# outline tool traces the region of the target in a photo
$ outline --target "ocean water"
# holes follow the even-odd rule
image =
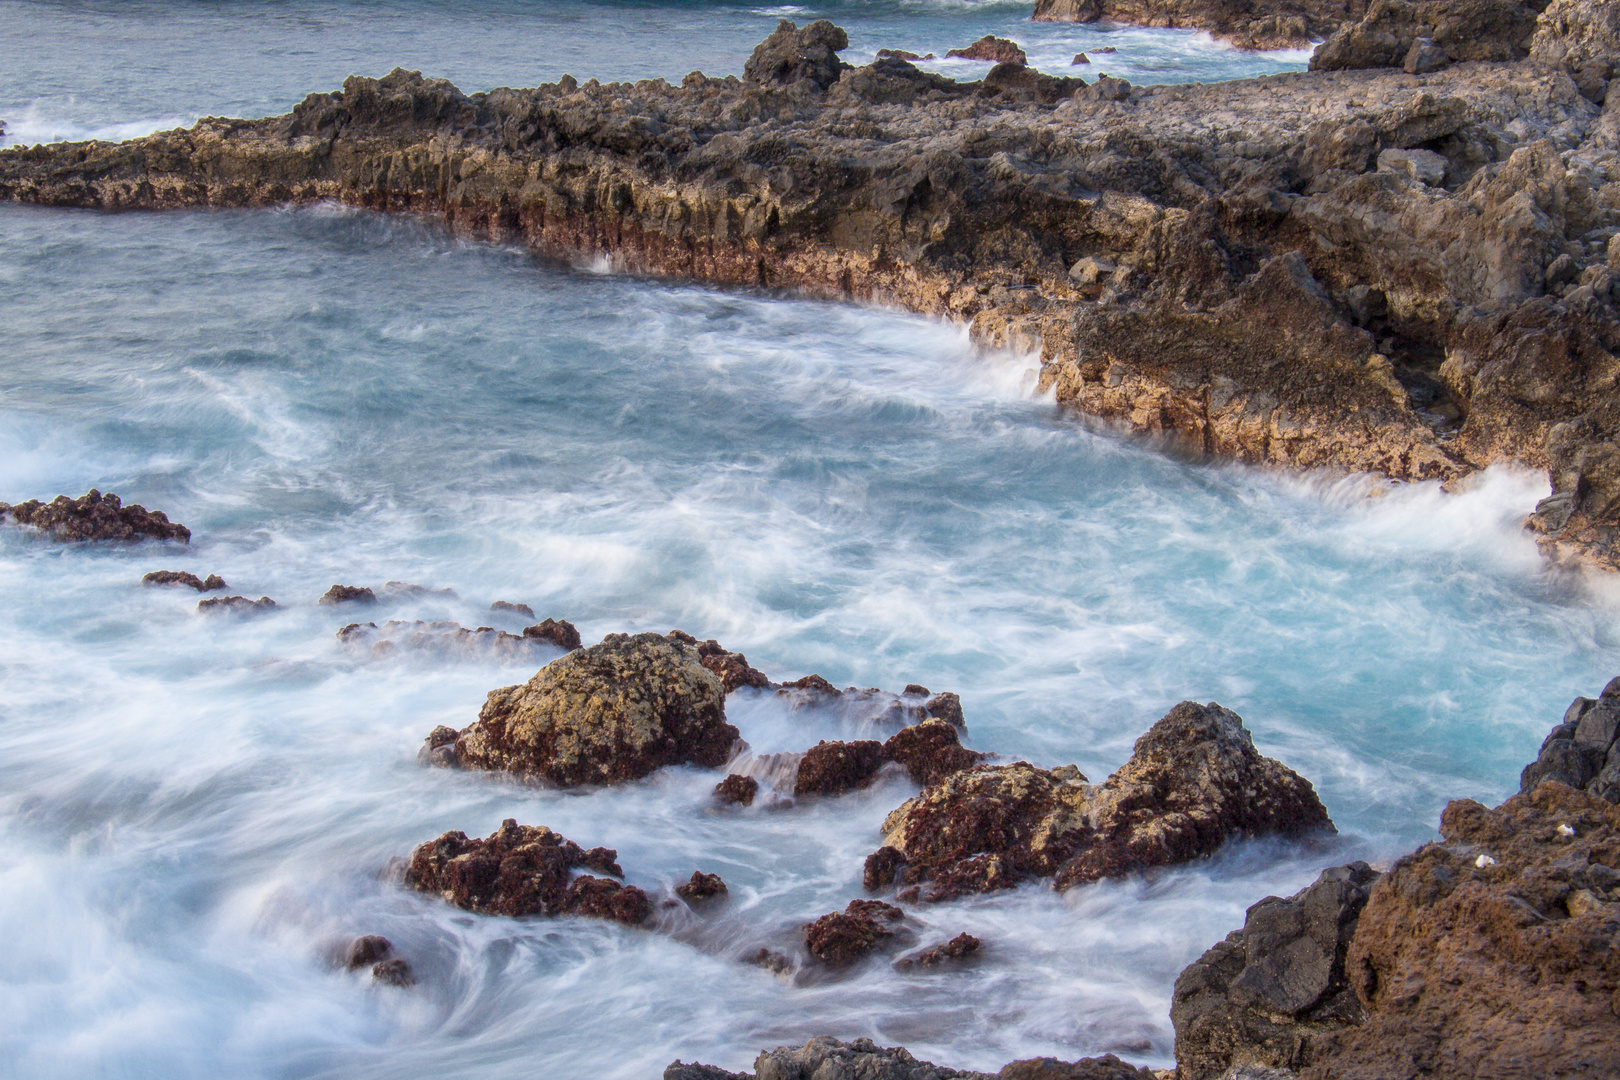
[[[119,216],[0,206],[0,499],[112,490],[190,525],[192,545],[56,546],[13,526],[0,531],[0,871],[0,1060],[15,1077],[656,1077],[673,1058],[745,1069],[759,1050],[821,1034],[870,1037],[946,1065],[993,1070],[1013,1058],[1114,1053],[1159,1066],[1172,1059],[1168,1002],[1175,975],[1264,896],[1298,890],[1326,864],[1393,858],[1429,838],[1447,799],[1501,800],[1569,699],[1607,681],[1620,628],[1614,590],[1546,570],[1517,522],[1547,490],[1544,476],[1499,468],[1458,491],[1190,463],[1081,421],[1034,394],[1031,358],[976,353],[961,328],[894,312],[630,279],[455,240],[431,222],[322,207]],[[986,945],[963,969],[902,975],[883,958],[845,973],[778,976],[743,961],[760,948],[791,949],[804,923],[853,899],[883,816],[915,790],[895,776],[846,798],[717,810],[708,795],[720,772],[677,768],[613,790],[557,792],[415,765],[416,748],[434,725],[469,723],[490,689],[527,679],[544,659],[407,649],[381,656],[335,637],[352,620],[449,620],[516,631],[529,620],[489,610],[500,599],[576,622],[585,636],[676,627],[719,640],[779,680],[817,671],[837,684],[960,692],[972,747],[1103,777],[1128,757],[1133,740],[1178,700],[1218,701],[1245,716],[1258,746],[1311,778],[1342,831],[1333,841],[1236,843],[1208,862],[1056,894],[1041,886],[910,911],[917,946],[971,931]],[[402,62],[489,86],[557,72],[656,73],[740,60],[774,8],[364,5],[0,5],[0,37],[50,39],[0,76],[5,96],[84,128],[225,110],[277,112],[309,87]],[[482,836],[508,817],[617,849],[628,879],[663,901],[694,869],[721,873],[731,900],[703,915],[660,905],[655,927],[475,917],[394,885],[389,862],[450,828]],[[757,758],[867,733],[863,724],[741,691],[727,705]],[[1013,26],[1015,7],[843,5],[841,21],[898,29],[873,39],[901,45]],[[199,615],[192,591],[142,587],[140,575],[164,567],[222,574],[234,592],[279,603],[258,617]],[[331,943],[382,932],[417,969],[419,985],[401,991],[331,967]],[[449,588],[352,611],[315,602],[331,584]],[[664,51],[641,59],[601,30],[606,19],[666,19]],[[232,39],[240,69],[213,62]]]

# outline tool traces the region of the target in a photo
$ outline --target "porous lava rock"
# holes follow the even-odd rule
[[[578,630],[571,622],[549,617],[539,623],[524,628],[522,634],[523,638],[545,642],[568,651],[582,648],[582,640]]]
[[[1469,799],[1448,804],[1439,823],[1442,839],[1398,860],[1374,885],[1349,945],[1345,969],[1367,1018],[1325,1039],[1299,1073],[1302,1080],[1369,1080],[1421,1076],[1435,1080],[1505,1080],[1526,1077],[1592,1078],[1620,1076],[1620,836],[1620,808],[1591,794],[1549,780],[1491,810]]]
[[[713,792],[714,799],[723,805],[739,804],[744,805],[752,805],[757,795],[759,787],[758,781],[754,777],[731,773],[717,784]]]
[[[192,532],[184,525],[171,522],[162,511],[147,511],[141,504],[123,505],[119,495],[92,490],[76,500],[61,494],[47,504],[32,499],[15,505],[0,502],[0,520],[8,514],[17,523],[37,528],[60,542],[111,540],[131,542],[148,538],[188,543]]]
[[[199,601],[197,609],[200,613],[215,613],[223,611],[231,611],[243,614],[251,614],[267,611],[277,607],[276,602],[267,596],[262,596],[256,601],[240,595],[207,598]]]
[[[900,958],[894,964],[895,970],[906,971],[935,968],[960,960],[977,952],[982,944],[978,938],[964,932],[945,942]]]
[[[781,1047],[759,1054],[754,1063],[754,1073],[731,1073],[712,1066],[674,1062],[665,1069],[664,1080],[1155,1080],[1151,1071],[1129,1065],[1112,1055],[1063,1063],[1055,1059],[1032,1059],[1010,1063],[997,1074],[959,1070],[917,1060],[903,1047],[881,1047],[865,1037],[846,1043],[828,1036],[816,1036],[800,1047]]]
[[[1028,62],[1024,50],[1013,41],[991,35],[986,35],[966,48],[948,50],[945,57],[992,62],[997,64],[1006,63],[1022,66]]]
[[[851,901],[843,912],[834,912],[821,916],[805,928],[805,945],[810,954],[823,963],[834,967],[848,965],[864,957],[895,936],[893,925],[904,918],[904,910],[880,901],[859,899]]]
[[[374,622],[347,624],[335,633],[339,641],[353,649],[367,649],[374,658],[386,658],[404,648],[450,658],[500,659],[511,661],[532,660],[543,654],[542,642],[485,626],[467,628],[452,620],[389,620],[380,626]]]
[[[1538,8],[1516,0],[1374,0],[1361,21],[1345,25],[1316,49],[1309,64],[1313,71],[1390,67],[1404,67],[1415,73],[1426,73],[1453,62],[1519,60],[1528,55],[1530,42],[1537,25]],[[1417,72],[1417,56],[1426,49],[1436,58]]]
[[[823,741],[806,751],[799,764],[794,789],[794,795],[838,795],[868,785],[883,766],[891,761],[902,766],[913,781],[921,786],[932,784],[953,773],[980,763],[986,755],[961,747],[956,728],[944,720],[930,718],[919,723],[905,727],[882,743],[873,740]]]
[[[846,66],[837,57],[838,52],[848,47],[849,42],[845,30],[826,20],[817,20],[800,29],[790,20],[782,20],[775,31],[756,47],[744,67],[744,79],[750,83],[770,87],[789,87],[807,84],[822,92],[837,80]]]
[[[1553,728],[1542,744],[1537,759],[1521,771],[1520,792],[1529,793],[1546,780],[1555,780],[1570,787],[1587,791],[1614,803],[1620,803],[1620,678],[1615,678],[1604,687],[1597,700],[1579,696],[1571,703],[1561,723]]]
[[[739,734],[726,720],[721,680],[701,665],[695,647],[662,635],[646,633],[636,635],[612,634],[596,645],[573,651],[545,666],[526,683],[491,691],[475,723],[461,730],[451,748],[460,767],[499,770],[558,786],[618,783],[643,777],[666,765],[691,764],[712,769],[725,763]]]
[[[211,574],[204,580],[193,573],[186,571],[160,570],[147,573],[142,577],[142,584],[150,586],[159,586],[178,585],[192,588],[199,592],[207,592],[228,589],[227,583],[216,574]]]
[[[862,740],[847,742],[823,740],[806,752],[800,762],[794,788],[794,795],[832,795],[841,794],[868,784],[886,760],[883,744],[874,740]]]
[[[1249,907],[1243,928],[1232,932],[1181,973],[1175,984],[1170,1016],[1175,1029],[1178,1080],[1215,1080],[1233,1065],[1296,1069],[1310,1063],[1331,1035],[1365,1019],[1364,1010],[1345,974],[1346,954],[1359,917],[1378,874],[1362,862],[1325,870],[1312,885],[1289,898],[1268,897]]]
[[[377,598],[372,588],[335,584],[317,600],[321,605],[335,605],[343,603],[354,603],[371,604],[376,602]]]
[[[908,894],[931,900],[1015,886],[1030,877],[1054,876],[1059,889],[1156,866],[1182,862],[1208,855],[1229,839],[1267,835],[1298,836],[1334,828],[1309,782],[1285,766],[1258,753],[1240,717],[1218,705],[1181,702],[1137,741],[1132,758],[1101,785],[1091,785],[1074,766],[1045,771],[1022,761],[1008,766],[982,766],[950,775],[892,812],[883,824],[884,846],[895,849],[906,864],[901,883],[921,887]]]
[[[532,607],[525,603],[518,603],[502,600],[495,600],[490,606],[490,611],[498,613],[511,613],[532,619],[536,616]]]
[[[699,641],[696,637],[680,630],[673,630],[668,634],[671,638],[696,647],[702,665],[721,678],[727,694],[743,687],[759,689],[775,689],[777,685],[761,672],[749,665],[744,654],[727,650],[714,639]]]
[[[404,878],[406,886],[440,896],[456,906],[482,914],[512,916],[547,915],[581,915],[637,925],[647,920],[652,906],[643,890],[603,877],[571,873],[581,868],[622,878],[615,850],[601,847],[587,850],[543,826],[519,826],[514,819],[505,819],[499,829],[482,839],[471,839],[458,829],[419,846],[412,852]]]
[[[728,889],[722,878],[717,874],[695,871],[690,879],[675,888],[675,893],[683,899],[689,902],[701,901],[728,894]]]
[[[934,717],[904,728],[889,738],[883,745],[884,757],[904,767],[911,780],[924,788],[937,783],[952,774],[972,767],[983,761],[987,755],[961,747],[958,732],[962,711],[954,693],[930,700],[930,704],[948,697],[954,707],[946,712],[946,716],[954,716],[955,722]]]

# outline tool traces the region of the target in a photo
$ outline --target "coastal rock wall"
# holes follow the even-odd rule
[[[0,199],[104,209],[251,206],[330,199],[384,211],[432,214],[463,235],[522,245],[559,259],[607,259],[623,270],[880,302],[971,322],[977,341],[1039,356],[1042,386],[1087,414],[1209,454],[1258,463],[1373,471],[1398,479],[1456,479],[1495,461],[1549,468],[1555,495],[1534,519],[1550,552],[1614,564],[1620,512],[1620,417],[1611,392],[1620,369],[1615,285],[1620,258],[1620,105],[1598,105],[1565,69],[1523,63],[1459,63],[1425,76],[1390,69],[1320,72],[1207,86],[1132,88],[1118,79],[1085,86],[1000,64],[979,83],[957,84],[893,58],[857,70],[834,65],[836,26],[780,29],[752,60],[750,81],[689,75],[682,85],[563,83],[465,96],[448,83],[401,71],[307,98],[290,115],[261,121],[216,120],[122,144],[65,144],[0,151]],[[813,55],[801,71],[775,55]]]
[[[1104,21],[1156,27],[1203,29],[1244,49],[1302,48],[1329,35],[1345,23],[1359,19],[1366,11],[1368,0],[1172,0],[1037,0],[1032,18],[1037,21],[1086,23]]]

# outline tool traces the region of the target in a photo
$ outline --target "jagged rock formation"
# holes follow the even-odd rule
[[[728,775],[716,785],[713,794],[716,801],[723,805],[737,804],[752,805],[760,787],[756,778],[733,773]]]
[[[271,610],[278,606],[270,597],[262,596],[256,601],[240,595],[232,596],[207,598],[198,602],[197,610],[202,613],[230,611],[242,614],[252,614]]]
[[[526,635],[516,635],[485,626],[470,629],[454,621],[390,620],[380,626],[374,622],[347,624],[336,632],[337,639],[351,649],[362,650],[377,658],[392,657],[403,649],[428,653],[443,657],[515,660],[531,660],[548,655],[555,642]]]
[[[334,584],[318,599],[318,603],[324,605],[334,605],[345,603],[373,604],[378,601],[374,591],[368,587]]]
[[[565,620],[557,620],[549,617],[541,622],[524,628],[522,635],[525,639],[536,640],[570,651],[581,648],[582,640],[578,630],[573,624]]]
[[[123,506],[119,495],[92,490],[76,500],[60,495],[47,504],[33,499],[16,505],[0,502],[0,520],[9,515],[17,523],[38,529],[60,542],[108,540],[132,542],[147,538],[188,543],[191,533],[185,525],[170,522],[162,511],[148,511],[139,504]]]
[[[799,763],[794,790],[794,795],[837,795],[868,785],[884,764],[892,762],[901,766],[915,783],[924,786],[934,784],[952,774],[980,763],[987,755],[961,747],[956,727],[945,720],[932,717],[904,728],[884,742],[860,740],[847,742],[823,740],[806,752]]]
[[[1007,63],[1023,66],[1027,64],[1027,57],[1024,51],[1013,41],[991,35],[986,35],[968,47],[960,49],[949,49],[945,57],[984,61],[998,64]]]
[[[1328,36],[1346,22],[1359,18],[1367,9],[1367,0],[1036,0],[1033,19],[1039,21],[1086,23],[1104,21],[1159,27],[1203,29],[1244,49],[1300,48]]]
[[[880,901],[858,899],[850,901],[844,912],[834,912],[821,916],[805,928],[805,945],[808,952],[822,963],[836,967],[850,965],[897,937],[894,925],[904,918],[904,910]]]
[[[1177,1080],[1215,1080],[1235,1065],[1296,1069],[1312,1061],[1325,1037],[1365,1018],[1365,1013],[1344,972],[1347,949],[1377,873],[1363,862],[1325,870],[1314,884],[1290,898],[1266,897],[1248,910],[1243,928],[1233,932],[1180,974],[1175,985],[1170,1017],[1176,1030]]]
[[[497,831],[482,839],[470,839],[460,831],[449,832],[414,849],[405,873],[404,884],[419,891],[436,894],[455,905],[482,914],[512,916],[569,914],[609,919],[631,925],[643,923],[651,912],[650,902],[642,889],[592,875],[571,876],[571,871],[579,867],[622,879],[615,850],[600,847],[587,850],[544,827],[519,826],[514,819],[506,819]]]
[[[1426,73],[1457,62],[1518,60],[1527,57],[1540,6],[1509,0],[1373,0],[1361,22],[1345,25],[1314,52],[1311,70],[1400,67],[1414,74]]]
[[[407,71],[310,96],[288,116],[258,121],[213,120],[123,144],[67,144],[0,151],[0,199],[112,210],[190,205],[247,206],[322,199],[442,216],[457,232],[567,257],[609,256],[624,269],[881,301],[969,320],[980,343],[1041,354],[1041,386],[1083,412],[1211,454],[1250,462],[1377,472],[1394,478],[1454,480],[1495,461],[1548,468],[1555,494],[1532,519],[1549,554],[1613,564],[1620,555],[1620,404],[1611,391],[1620,372],[1615,286],[1620,253],[1620,109],[1592,101],[1572,69],[1530,61],[1460,63],[1420,76],[1393,69],[1329,71],[1203,86],[1131,87],[1116,80],[1085,87],[1001,64],[978,83],[958,84],[895,59],[832,74],[838,34],[805,27],[762,47],[750,81],[689,76],[683,86],[564,84],[470,95]],[[1551,5],[1531,43],[1538,55],[1583,58],[1607,40],[1609,11],[1596,0]]]
[[[947,941],[904,956],[896,960],[894,966],[896,970],[906,972],[944,966],[976,954],[983,944],[979,939],[964,932]]]
[[[782,1047],[758,1055],[752,1074],[733,1073],[712,1066],[674,1062],[664,1071],[664,1080],[864,1080],[1154,1080],[1152,1071],[1129,1065],[1113,1055],[1062,1063],[1054,1059],[1035,1059],[1010,1063],[996,1074],[961,1071],[916,1060],[905,1048],[883,1048],[864,1038],[847,1043],[821,1035],[796,1048]]]
[[[1620,677],[1607,683],[1597,700],[1578,696],[1567,709],[1563,722],[1553,728],[1542,744],[1537,760],[1526,767],[1521,774],[1520,792],[1529,793],[1546,780],[1555,780],[1572,788],[1584,790],[1614,803],[1620,803]]]
[[[178,585],[192,588],[199,592],[207,592],[228,589],[226,582],[216,574],[211,574],[204,580],[193,573],[186,571],[163,570],[146,573],[142,579],[143,585],[158,585],[163,586]]]
[[[713,768],[724,764],[738,738],[737,729],[725,721],[724,690],[719,679],[700,664],[696,649],[677,639],[647,633],[609,635],[599,644],[571,652],[542,668],[528,683],[492,690],[475,723],[457,732],[441,727],[429,736],[424,751],[432,763],[499,770],[560,786],[616,783],[640,778],[663,766],[688,763]]]
[[[1136,742],[1132,758],[1102,784],[1092,786],[1074,766],[1045,771],[1024,763],[956,772],[893,811],[883,823],[884,847],[869,860],[865,879],[879,886],[891,879],[912,887],[901,895],[930,901],[1014,886],[1031,877],[1053,876],[1059,889],[1152,867],[1182,862],[1210,854],[1228,839],[1270,834],[1297,835],[1333,830],[1332,823],[1308,781],[1256,751],[1240,717],[1219,706],[1182,702]]]
[[[728,894],[729,890],[722,878],[717,874],[695,871],[690,879],[675,888],[675,894],[690,903],[700,902]]]

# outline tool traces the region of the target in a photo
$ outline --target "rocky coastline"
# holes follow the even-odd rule
[[[405,70],[310,96],[289,115],[254,121],[215,119],[125,143],[58,144],[0,151],[0,199],[105,210],[256,206],[324,200],[439,217],[457,232],[569,260],[607,259],[626,271],[883,303],[970,323],[982,345],[1039,355],[1039,385],[1080,413],[1206,457],[1455,483],[1495,462],[1547,469],[1552,493],[1528,522],[1554,559],[1620,567],[1620,413],[1612,403],[1620,338],[1614,286],[1620,270],[1620,99],[1607,93],[1620,38],[1613,7],[1588,0],[1460,5],[1443,24],[1429,5],[1388,1],[1361,12],[1320,47],[1312,72],[1203,86],[1132,87],[1120,79],[1057,79],[1012,62],[993,65],[979,82],[959,84],[892,57],[855,69],[837,60],[848,38],[832,24],[784,25],[756,50],[745,76],[601,85],[594,80],[473,94]]]

